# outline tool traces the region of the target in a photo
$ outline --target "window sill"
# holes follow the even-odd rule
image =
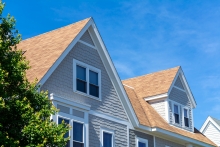
[[[87,94],[76,90],[75,92],[74,90],[75,93],[85,96],[89,98],[91,98],[98,101],[101,101],[101,98],[100,98],[93,96]]]

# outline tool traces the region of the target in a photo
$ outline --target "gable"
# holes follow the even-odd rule
[[[91,37],[88,30],[82,35],[82,38],[81,36],[80,40],[85,42],[93,46],[95,46]]]
[[[184,90],[184,88],[181,80],[179,76],[178,77],[175,82],[174,86],[175,86],[183,90]]]

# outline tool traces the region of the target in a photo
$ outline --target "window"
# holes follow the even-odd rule
[[[64,123],[69,124],[69,120],[61,117],[58,117],[58,124],[59,124],[63,123],[61,122],[64,121]],[[68,138],[69,136],[69,130],[64,136],[64,138]],[[70,147],[70,141],[68,141],[65,147]]]
[[[74,72],[73,70],[74,76],[74,91],[80,93],[80,94],[84,94],[88,96],[96,99],[101,97],[101,70],[100,70],[96,68],[86,64],[74,59],[73,61],[74,65]]]
[[[139,147],[148,147],[148,140],[141,138],[137,137],[136,141],[137,139],[136,144],[136,146]]]
[[[185,127],[189,127],[189,115],[188,111],[189,113],[188,109],[183,108],[185,109],[183,110],[184,116],[184,125]]]
[[[100,132],[101,134],[101,143],[102,143],[101,147],[114,147],[114,131],[112,130],[106,129],[102,129],[102,127]]]
[[[174,119],[175,123],[179,124],[180,123],[179,118],[179,109],[178,105],[174,104]]]
[[[73,121],[73,147],[84,147],[83,134],[83,125],[84,124],[80,123]]]

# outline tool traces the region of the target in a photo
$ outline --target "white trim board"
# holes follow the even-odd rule
[[[217,129],[218,127],[219,132],[220,130],[220,126],[209,116],[204,123],[200,130],[200,132],[204,133],[204,130],[205,132],[207,125],[208,127],[209,122],[211,122]]]

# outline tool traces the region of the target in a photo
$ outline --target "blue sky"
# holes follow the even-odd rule
[[[150,1],[144,0],[145,1],[113,0],[100,1],[92,0],[85,1],[73,0],[48,0],[28,1],[22,0],[18,1],[10,0],[6,0],[5,14],[9,13],[15,17],[17,21],[16,27],[22,35],[23,39],[31,37],[69,24],[91,16],[93,17],[112,58],[121,79],[124,79],[166,69],[181,65],[194,96],[197,102],[197,106],[194,112],[195,126],[199,129],[207,117],[210,115],[220,120],[220,1],[216,0],[211,1],[199,0],[180,0],[176,1],[170,0],[158,1],[154,0]]]

